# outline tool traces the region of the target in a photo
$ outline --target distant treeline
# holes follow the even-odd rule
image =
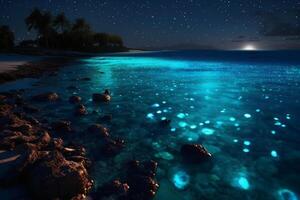
[[[25,22],[29,31],[35,30],[38,37],[34,40],[25,40],[19,43],[19,47],[40,47],[50,49],[70,50],[94,52],[105,51],[103,52],[112,51],[121,51],[126,49],[123,44],[123,40],[120,36],[104,33],[94,32],[89,24],[82,18],[77,19],[73,23],[62,13],[55,16],[47,11],[42,11],[38,9],[35,9],[26,17]],[[0,26],[0,49],[11,49],[14,45],[14,35],[8,26]]]

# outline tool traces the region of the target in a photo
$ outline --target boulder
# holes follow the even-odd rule
[[[51,101],[57,101],[59,99],[59,95],[57,93],[51,92],[47,92],[49,93],[45,93],[37,95],[32,97],[33,100],[42,102]]]
[[[200,163],[210,158],[211,158],[212,155],[206,150],[206,148],[199,144],[186,144],[181,147],[181,154],[184,160],[191,163]]]
[[[102,93],[94,93],[92,99],[93,97],[93,101],[99,103],[104,102],[108,102],[112,99],[111,98],[110,94],[108,90],[105,90],[105,92],[101,94]]]
[[[85,115],[89,114],[88,113],[85,106],[82,104],[81,104],[77,106],[75,110],[75,114],[79,116]]]

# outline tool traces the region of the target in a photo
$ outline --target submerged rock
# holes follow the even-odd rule
[[[72,96],[69,98],[69,102],[73,104],[76,104],[81,102],[82,98],[79,96]]]
[[[87,132],[90,133],[98,135],[102,138],[106,138],[110,136],[109,135],[108,129],[99,124],[94,124],[90,126],[89,125]]]
[[[94,93],[93,96],[93,101],[96,102],[109,102],[111,99],[110,92],[107,90],[105,90],[105,92],[101,94],[102,93]]]
[[[114,180],[114,181],[107,183],[100,187],[94,195],[96,200],[97,199],[107,198],[110,199],[126,199],[126,197],[130,188],[128,184],[127,183],[123,183],[119,180]]]
[[[59,99],[59,95],[57,93],[53,92],[47,92],[49,93],[38,94],[40,95],[33,96],[33,100],[38,101],[44,102],[47,101],[57,101]]]
[[[114,156],[118,154],[124,147],[125,145],[125,141],[121,139],[106,139],[104,147],[102,149],[102,154],[103,152],[105,156]]]
[[[199,144],[186,144],[181,147],[181,153],[184,160],[191,163],[200,163],[210,158],[211,158],[212,155],[201,145]]]
[[[88,113],[85,106],[82,104],[81,104],[77,106],[75,112],[75,114],[80,116],[85,115],[89,114]]]

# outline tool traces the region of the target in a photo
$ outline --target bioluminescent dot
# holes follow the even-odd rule
[[[279,197],[279,200],[298,200],[297,196],[296,195],[293,191],[286,189],[279,189],[277,193]]]
[[[151,106],[155,108],[159,107],[161,106],[157,103],[156,103]]]
[[[165,160],[173,160],[174,158],[174,157],[171,153],[164,151],[162,152],[158,152],[160,153],[155,154],[155,157],[164,159]]]
[[[239,127],[240,126],[239,123],[235,123],[234,125],[235,127]]]
[[[163,112],[160,110],[159,110],[155,113],[160,114]]]
[[[164,109],[163,112],[166,113],[169,111],[166,109]]]
[[[192,101],[196,100],[193,98],[188,99],[191,101]]]
[[[275,135],[276,133],[276,131],[275,130],[271,130],[271,134]]]
[[[233,142],[236,143],[238,142],[238,139],[234,139]]]
[[[194,106],[190,106],[191,110],[192,109],[196,108]]]
[[[276,121],[278,121],[280,119],[276,117],[272,118]]]
[[[199,126],[203,126],[205,124],[201,122],[200,124],[199,122]]]
[[[190,128],[192,129],[196,129],[197,127],[197,125],[191,125]]]
[[[282,124],[281,127],[285,128],[287,126],[284,124]]]
[[[152,113],[148,113],[146,117],[150,119],[153,119],[154,118],[154,114]]]
[[[184,171],[179,171],[175,173],[172,178],[172,181],[176,188],[180,189],[184,189],[189,184],[190,180],[190,176]]]
[[[208,128],[203,128],[201,131],[202,133],[206,135],[210,135],[214,134],[215,130]]]
[[[244,143],[243,141],[244,145],[248,146],[252,144],[251,143],[250,141],[244,141]]]
[[[275,158],[276,157],[278,156],[277,152],[274,150],[271,151],[271,156]]]
[[[166,120],[166,117],[161,117],[161,120]]]
[[[166,104],[166,101],[162,101],[162,104]]]
[[[229,120],[233,122],[236,121],[236,118],[232,117],[230,117]]]
[[[260,112],[261,110],[260,109],[256,109],[256,112]]]
[[[210,124],[210,122],[211,121],[207,120],[203,123],[208,124]]]
[[[183,128],[187,126],[187,123],[182,121],[178,123],[179,126]]]
[[[248,182],[247,178],[243,177],[239,177],[241,178],[238,178],[238,184],[241,189],[248,190],[250,187],[249,180]]]
[[[251,114],[247,113],[243,115],[245,116],[243,117],[247,118],[251,118]]]
[[[247,148],[245,148],[244,147],[243,152],[247,153],[251,151]]]
[[[219,112],[224,113],[226,112],[226,109],[223,109]]]
[[[176,128],[171,128],[171,130],[170,128],[171,132],[175,132],[176,130]]]
[[[178,112],[177,117],[181,119],[185,118],[185,114],[183,113],[179,113]]]
[[[274,125],[279,126],[283,125],[281,123],[281,122],[278,121],[274,123]]]

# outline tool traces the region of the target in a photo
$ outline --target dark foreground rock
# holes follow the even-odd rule
[[[184,160],[190,163],[200,163],[207,160],[212,156],[206,149],[206,148],[199,144],[186,144],[181,147],[181,154]]]
[[[80,116],[87,115],[88,113],[86,107],[82,104],[78,104],[80,105],[76,106],[75,111],[75,115]]]
[[[105,90],[104,93],[94,93],[92,97],[94,102],[98,103],[105,102],[109,102],[111,99],[110,92],[107,90]]]
[[[59,99],[59,95],[57,93],[53,92],[47,92],[49,93],[45,93],[37,95],[32,97],[32,99],[36,101],[44,102],[51,101],[49,102],[57,101]]]
[[[73,104],[76,104],[81,102],[82,98],[79,96],[72,96],[69,98],[69,102]]]

